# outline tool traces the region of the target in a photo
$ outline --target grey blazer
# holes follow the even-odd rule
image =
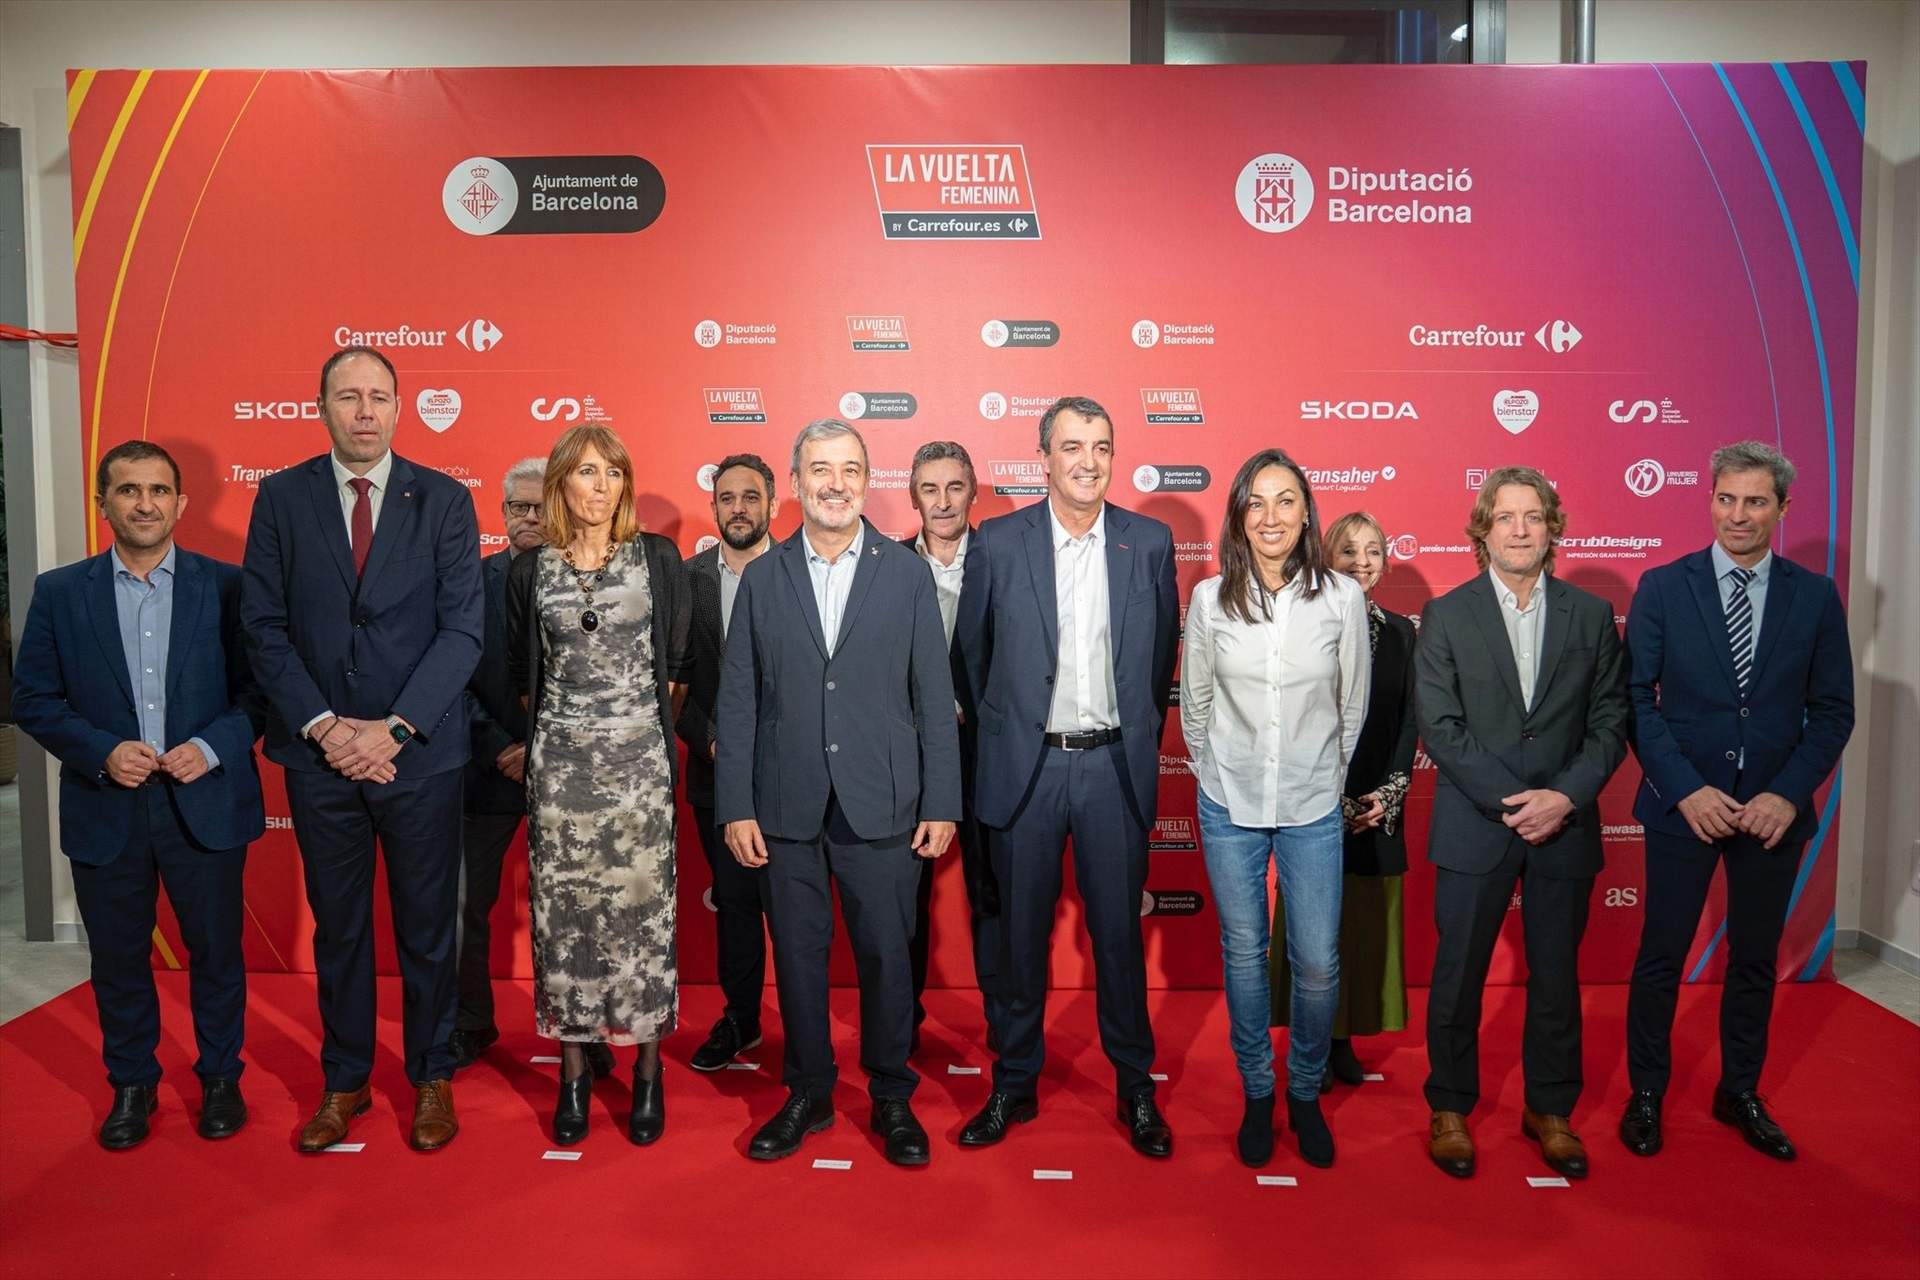
[[[917,822],[961,820],[960,764],[949,657],[932,577],[915,553],[882,536],[869,523],[833,655],[829,657],[807,567],[803,529],[748,565],[737,594],[728,633],[717,700],[716,823],[755,818],[767,836],[795,841],[812,839],[822,832],[830,793],[859,837],[874,841],[910,832]]]

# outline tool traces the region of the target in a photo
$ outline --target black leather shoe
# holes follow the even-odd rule
[[[1272,1093],[1261,1097],[1246,1097],[1242,1121],[1236,1138],[1236,1150],[1243,1164],[1253,1168],[1263,1168],[1271,1158],[1275,1146],[1273,1120],[1275,1098]]]
[[[633,1097],[629,1121],[628,1137],[636,1145],[645,1146],[657,1141],[663,1134],[666,1119],[662,1083],[664,1065],[663,1061],[658,1063],[652,1080],[644,1080],[636,1063],[633,1080]]]
[[[1328,1070],[1334,1079],[1349,1086],[1359,1086],[1364,1082],[1365,1072],[1364,1067],[1353,1050],[1351,1039],[1335,1038],[1331,1042],[1328,1064]]]
[[[482,1054],[498,1040],[499,1034],[495,1028],[478,1029],[455,1029],[449,1040],[449,1048],[454,1057],[454,1070],[464,1069],[475,1064]]]
[[[1141,1154],[1153,1157],[1167,1157],[1172,1153],[1172,1132],[1158,1109],[1152,1094],[1144,1094],[1119,1102],[1117,1112],[1120,1122],[1128,1127],[1132,1146]]]
[[[874,1101],[870,1121],[873,1131],[883,1137],[886,1160],[894,1164],[908,1167],[926,1165],[929,1161],[929,1141],[925,1130],[914,1115],[906,1099],[880,1099]]]
[[[1037,1101],[1033,1096],[1018,1097],[996,1090],[991,1093],[985,1106],[962,1129],[957,1142],[963,1147],[987,1147],[998,1143],[1004,1138],[1010,1125],[1032,1121],[1038,1114]]]
[[[595,1080],[605,1079],[611,1075],[616,1067],[612,1048],[604,1042],[596,1040],[588,1043],[584,1050],[587,1063]]]
[[[1663,1142],[1661,1122],[1662,1096],[1642,1089],[1631,1094],[1619,1125],[1619,1135],[1622,1142],[1630,1152],[1642,1156],[1653,1156],[1662,1149]]]
[[[157,1109],[157,1088],[153,1086],[129,1086],[116,1089],[112,1107],[98,1134],[99,1143],[108,1150],[124,1150],[132,1148],[146,1139],[149,1133],[149,1116]]]
[[[826,1129],[835,1122],[830,1096],[813,1097],[796,1091],[790,1093],[788,1099],[779,1112],[758,1131],[751,1140],[748,1154],[750,1158],[767,1161],[781,1159],[797,1152],[806,1136]]]
[[[724,1014],[715,1023],[706,1039],[693,1054],[689,1064],[693,1069],[704,1072],[717,1072],[742,1053],[763,1043],[759,1028],[745,1028],[730,1015]]]
[[[1715,1119],[1737,1128],[1748,1145],[1768,1156],[1785,1161],[1792,1161],[1796,1155],[1795,1148],[1784,1132],[1769,1116],[1759,1095],[1753,1090],[1731,1095],[1716,1088],[1711,1112]]]
[[[583,1072],[580,1076],[560,1082],[558,1099],[552,1127],[554,1140],[561,1146],[568,1146],[579,1142],[587,1135],[589,1126],[589,1108],[593,1078],[591,1072]]]
[[[201,1114],[197,1127],[200,1137],[212,1140],[224,1139],[238,1133],[247,1122],[248,1112],[236,1079],[212,1078],[202,1081],[203,1097]]]
[[[1334,1141],[1321,1109],[1318,1097],[1305,1100],[1296,1098],[1290,1094],[1286,1097],[1289,1126],[1296,1133],[1302,1158],[1315,1167],[1324,1169],[1333,1166],[1335,1155]]]

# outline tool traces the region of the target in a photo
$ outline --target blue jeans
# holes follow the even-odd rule
[[[1338,936],[1342,902],[1343,827],[1338,806],[1320,820],[1294,827],[1248,828],[1233,824],[1226,808],[1199,792],[1199,819],[1205,859],[1221,927],[1225,989],[1233,1048],[1247,1097],[1266,1097],[1274,1092],[1269,953],[1271,924],[1267,884],[1269,858],[1276,866],[1285,907],[1287,956],[1293,972],[1288,1063],[1289,1095],[1303,1099],[1317,1098],[1328,1057],[1339,988]]]

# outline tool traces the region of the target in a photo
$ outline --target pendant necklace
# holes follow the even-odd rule
[[[583,632],[594,633],[600,624],[600,617],[594,606],[593,593],[600,584],[613,558],[614,546],[610,539],[604,557],[599,567],[590,573],[584,573],[576,566],[571,546],[562,550],[562,559],[574,577],[577,585],[585,599],[585,607],[580,616],[580,624]]]

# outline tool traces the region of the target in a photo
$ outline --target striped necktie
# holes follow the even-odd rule
[[[1732,582],[1734,588],[1726,600],[1725,613],[1732,659],[1739,691],[1744,699],[1750,681],[1754,639],[1753,610],[1748,588],[1757,575],[1753,569],[1735,566],[1726,575]]]

